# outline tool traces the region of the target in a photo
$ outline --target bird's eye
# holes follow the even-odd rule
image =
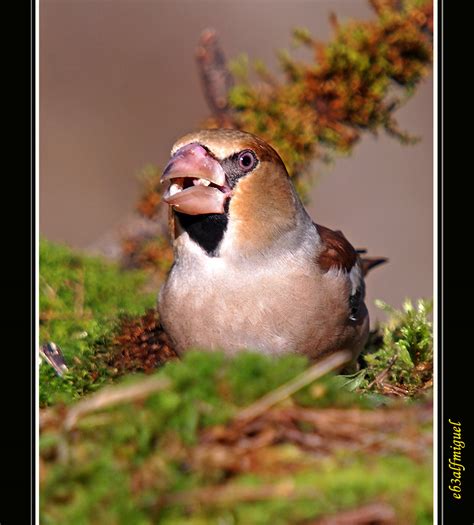
[[[248,150],[241,152],[238,157],[238,159],[239,167],[243,170],[247,172],[251,170],[255,167],[257,163],[257,159],[255,155],[252,151]]]

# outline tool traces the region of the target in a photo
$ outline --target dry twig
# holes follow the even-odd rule
[[[201,35],[196,53],[196,57],[203,86],[203,90],[208,104],[213,114],[221,127],[232,127],[232,120],[228,103],[228,93],[233,85],[233,78],[226,66],[226,62],[224,54],[218,43],[215,30],[210,29],[206,29]]]
[[[383,384],[383,380],[387,375],[395,363],[398,358],[399,354],[399,351],[397,351],[390,360],[386,368],[376,376],[374,380],[367,386],[367,389],[371,389],[374,384],[380,385],[379,386]]]
[[[154,392],[166,389],[170,386],[170,382],[167,378],[153,376],[142,380],[135,384],[123,386],[116,386],[105,388],[96,394],[79,402],[72,407],[67,414],[64,421],[64,427],[66,431],[70,431],[76,424],[79,419],[89,413],[107,408],[120,403],[131,402],[142,399]]]
[[[192,506],[206,504],[204,505],[224,506],[233,505],[244,502],[252,502],[283,498],[287,500],[293,500],[315,498],[322,496],[315,489],[307,487],[297,488],[291,478],[276,484],[260,486],[247,487],[230,484],[219,487],[207,487],[199,489],[188,490],[165,496],[158,504],[158,506],[165,506],[179,504]]]
[[[396,515],[394,510],[390,505],[383,503],[371,503],[358,508],[347,511],[344,511],[332,516],[324,517],[312,522],[307,525],[395,525],[396,521]]]
[[[351,359],[351,354],[345,350],[334,354],[319,362],[308,369],[297,377],[285,384],[264,396],[251,405],[240,412],[235,419],[239,421],[245,421],[253,419],[264,413],[270,408],[324,375],[339,368]]]

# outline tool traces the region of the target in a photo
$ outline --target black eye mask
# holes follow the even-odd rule
[[[225,172],[230,187],[233,188],[239,179],[250,173],[252,171],[259,165],[259,161],[254,152],[250,150],[243,150],[243,151],[236,153],[220,162],[221,165]]]

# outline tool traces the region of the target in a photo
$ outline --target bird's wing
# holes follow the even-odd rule
[[[360,307],[364,300],[365,292],[365,288],[363,276],[363,270],[358,252],[350,243],[346,238],[341,231],[335,231],[321,225],[314,223],[319,234],[322,246],[318,253],[317,263],[319,267],[323,272],[327,272],[332,269],[341,270],[346,276],[351,285],[351,291],[348,299],[348,305],[349,319],[356,320]]]
[[[367,254],[367,249],[355,249],[348,241],[340,230],[335,231],[321,225],[314,223],[321,239],[322,247],[318,255],[318,264],[321,270],[326,272],[332,269],[341,269],[346,273],[352,284],[351,294],[348,300],[351,312],[350,318],[355,318],[365,295],[365,289],[364,278],[371,269],[388,261],[386,257],[361,257],[360,254]]]
[[[333,268],[345,270],[349,273],[359,260],[359,257],[357,252],[345,237],[341,231],[335,231],[323,226],[314,223],[321,239],[322,247],[318,256],[318,264],[322,271],[326,272]]]

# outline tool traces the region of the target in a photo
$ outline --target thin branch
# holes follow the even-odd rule
[[[263,501],[267,500],[284,498],[286,500],[313,499],[322,496],[319,492],[313,488],[307,487],[295,487],[293,480],[287,480],[276,484],[270,485],[248,487],[231,484],[220,487],[215,486],[198,489],[194,489],[164,496],[157,504],[156,507],[180,504],[181,505],[202,505],[225,506],[234,505],[238,503]]]
[[[234,83],[233,77],[227,68],[224,54],[219,45],[215,31],[211,29],[206,29],[201,35],[196,52],[196,58],[203,86],[204,94],[208,104],[213,114],[223,126],[231,121],[230,111],[228,103],[228,93]]]
[[[166,389],[170,386],[170,380],[162,377],[158,377],[154,376],[143,380],[135,384],[123,386],[116,386],[105,388],[96,394],[79,402],[69,410],[64,421],[64,427],[66,431],[70,431],[76,424],[79,419],[89,413],[104,409],[123,402],[133,402],[145,398],[152,393]]]
[[[367,389],[371,389],[374,384],[380,385],[380,384],[390,371],[397,360],[399,356],[399,350],[397,350],[390,360],[386,368],[376,376],[374,380],[367,386]]]
[[[341,512],[332,516],[324,517],[312,522],[308,525],[368,525],[372,524],[383,525],[395,525],[396,521],[396,515],[394,510],[390,505],[383,503],[371,503],[355,509]]]
[[[255,418],[264,413],[270,408],[324,375],[339,368],[350,360],[353,356],[347,351],[341,351],[332,355],[311,367],[297,377],[264,396],[251,405],[240,412],[235,419],[239,421],[246,421]]]

